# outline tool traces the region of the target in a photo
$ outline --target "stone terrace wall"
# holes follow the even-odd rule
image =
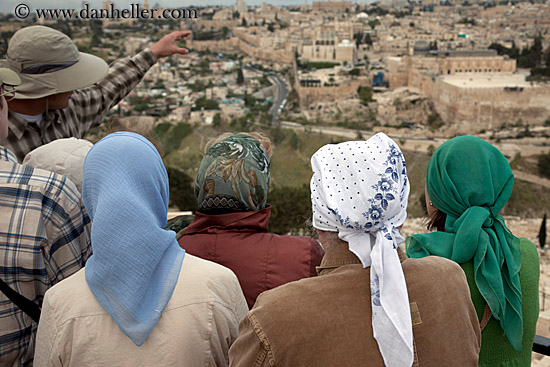
[[[295,83],[294,87],[298,93],[300,106],[302,108],[307,108],[310,104],[320,102],[325,102],[341,100],[355,96],[359,87],[365,85],[370,85],[367,79],[358,79],[342,85],[331,87],[303,87],[298,84],[300,83]]]

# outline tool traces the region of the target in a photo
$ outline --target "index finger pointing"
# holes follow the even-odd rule
[[[172,34],[176,40],[180,40],[181,38],[189,36],[192,33],[189,31],[174,31],[176,32],[172,32]]]

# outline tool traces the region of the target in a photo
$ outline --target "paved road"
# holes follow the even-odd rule
[[[278,75],[272,75],[268,78],[275,88],[274,96],[273,100],[273,104],[269,112],[272,116],[272,123],[276,123],[278,114],[279,114],[281,107],[283,107],[283,100],[285,103],[289,93],[288,87],[287,86],[285,80]]]
[[[269,80],[274,87],[275,91],[274,90],[273,102],[272,106],[269,111],[272,116],[272,123],[277,125],[277,117],[280,111],[280,108],[285,100],[285,104],[289,93],[289,90],[285,80],[277,74],[273,74],[268,76]],[[261,74],[266,72],[255,68],[249,65],[244,65],[243,68],[250,71]]]

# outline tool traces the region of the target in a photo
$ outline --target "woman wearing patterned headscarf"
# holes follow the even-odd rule
[[[428,165],[426,181],[427,205],[432,219],[428,226],[436,228],[438,232],[414,235],[407,239],[407,253],[410,257],[419,258],[430,255],[442,256],[460,264],[464,270],[468,279],[472,299],[483,328],[479,366],[529,366],[531,362],[531,352],[538,316],[538,292],[539,264],[538,253],[534,245],[525,238],[517,239],[506,226],[503,217],[499,214],[511,195],[514,177],[506,158],[495,147],[481,139],[469,135],[451,139],[440,146],[433,155]]]
[[[405,258],[398,246],[404,240],[398,231],[406,219],[409,184],[404,158],[398,146],[386,135],[378,133],[367,141],[347,142],[323,147],[312,156],[311,194],[314,226],[326,252],[319,270],[319,277],[292,283],[264,293],[240,325],[239,337],[230,350],[231,366],[382,366],[401,367],[414,365],[427,366],[477,366],[480,342],[479,327],[469,295],[465,277],[459,266],[446,259],[431,257],[419,260]]]
[[[252,307],[258,295],[264,291],[294,280],[316,275],[315,267],[320,263],[323,251],[315,240],[307,237],[283,236],[267,233],[271,208],[267,203],[270,175],[269,168],[271,153],[271,143],[267,137],[257,133],[240,133],[219,138],[207,150],[196,177],[195,190],[199,208],[194,219],[178,242],[187,252],[208,260],[214,261],[233,270],[238,277],[249,306]]]
[[[49,290],[45,298],[37,336],[35,366],[62,365],[66,366],[133,365],[152,365],[159,366],[194,365],[223,366],[228,364],[228,349],[237,335],[238,322],[247,311],[245,300],[235,275],[228,269],[185,253],[178,245],[173,231],[165,230],[169,198],[168,177],[160,155],[152,144],[140,135],[128,132],[117,132],[106,137],[92,147],[85,160],[82,199],[92,222],[91,235],[93,253],[83,270]]]

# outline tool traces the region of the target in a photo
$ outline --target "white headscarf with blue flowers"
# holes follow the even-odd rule
[[[327,145],[318,150],[311,158],[313,173],[311,188],[314,227],[320,230],[338,232],[339,238],[348,243],[350,250],[361,260],[363,267],[370,267],[373,334],[378,344],[386,366],[411,366],[414,359],[412,326],[409,302],[405,280],[398,254],[396,250],[399,244],[404,241],[397,228],[403,224],[407,215],[406,210],[410,187],[407,176],[404,157],[396,143],[383,133],[378,133],[367,141],[352,141],[334,145]]]

